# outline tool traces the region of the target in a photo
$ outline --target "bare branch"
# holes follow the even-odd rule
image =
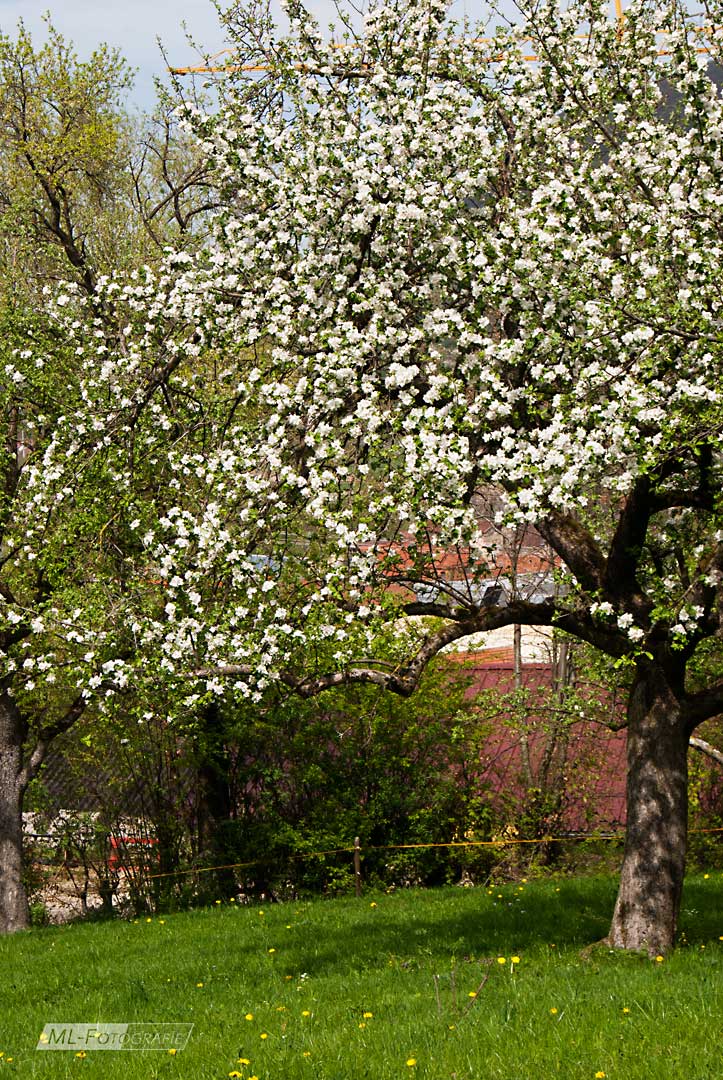
[[[35,745],[31,751],[20,774],[21,782],[24,787],[35,777],[46,756],[48,748],[53,740],[59,735],[70,729],[77,721],[85,711],[88,705],[88,700],[79,694],[65,712],[57,719],[41,728],[35,741]]]

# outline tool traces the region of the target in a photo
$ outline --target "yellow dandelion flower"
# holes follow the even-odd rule
[[[288,981],[292,980],[293,976],[291,975],[286,975],[285,978],[286,981]]]
[[[375,908],[377,907],[377,903],[375,902],[371,902],[370,904],[370,908]]]
[[[709,879],[710,875],[707,873],[703,875],[704,879],[705,880]]]
[[[554,1016],[558,1014],[558,1008],[556,1007],[551,1007],[549,1011],[550,1011],[550,1014]]]
[[[84,1059],[87,1055],[85,1051],[79,1051],[81,1052],[77,1052],[75,1056],[80,1059]],[[7,1061],[12,1061],[12,1059],[8,1057]]]
[[[222,901],[220,900],[216,900],[215,903],[217,905],[221,905]]]
[[[373,1014],[371,1011],[367,1011],[363,1013],[363,1018],[367,1019],[372,1018],[373,1018]]]
[[[282,1005],[276,1007],[276,1011],[286,1011],[286,1007]]]
[[[416,1066],[417,1062],[415,1058],[411,1057],[407,1059],[406,1064],[408,1067],[412,1067]]]
[[[276,952],[276,949],[274,948],[269,948],[268,951],[269,954],[272,954]]]
[[[269,1038],[268,1034],[264,1032],[260,1034],[260,1038],[263,1040],[265,1040]]]
[[[237,1059],[237,1064],[240,1064],[246,1066],[250,1065],[250,1060],[245,1058],[241,1058]]]
[[[259,916],[264,916],[264,910],[259,910],[258,913]]]
[[[174,1048],[169,1048],[168,1053],[170,1056],[174,1056],[177,1054],[177,1050]]]
[[[456,1025],[452,1024],[448,1025],[448,1030],[452,1031],[455,1030],[456,1030]]]
[[[161,925],[165,925],[165,920],[161,919],[159,921],[160,926]]]
[[[230,903],[234,903],[236,902],[236,898],[234,897],[229,898],[229,900]]]
[[[497,958],[497,960],[498,964],[502,965],[506,963],[506,959],[503,955]]]
[[[228,1073],[229,1078],[238,1078],[242,1077],[242,1073],[237,1070],[232,1071]]]
[[[151,919],[150,917],[146,919],[146,923],[152,923],[152,917]]]
[[[304,1051],[303,1053],[302,1051],[302,1056],[306,1057],[310,1057],[310,1051]]]
[[[203,982],[199,982],[196,984],[197,988],[201,988],[205,985],[204,984]]]
[[[600,1070],[595,1073],[595,1076],[596,1080],[602,1080],[606,1077],[606,1073],[605,1072]]]
[[[244,1016],[246,1021],[251,1021],[254,1019],[254,1015],[252,1013],[248,1013]]]
[[[512,956],[511,959],[511,963],[514,964],[519,964],[520,962],[520,957],[518,956]]]
[[[662,955],[658,955],[655,959],[656,963],[662,963],[664,962],[664,958]]]
[[[254,1075],[250,1077],[249,1076],[249,1080],[259,1080],[258,1076]]]
[[[624,1015],[625,1014],[629,1014],[630,1012],[630,1008],[628,1007],[623,1007],[622,1011]]]
[[[360,1022],[358,1025],[359,1029],[365,1029],[367,1025],[366,1024],[365,1022]]]
[[[310,1010],[303,1010],[301,1013],[302,1017],[309,1017],[311,1014]]]
[[[467,996],[473,999],[477,997],[477,992],[475,991],[470,991]]]

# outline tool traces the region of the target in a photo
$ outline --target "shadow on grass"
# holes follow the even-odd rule
[[[711,941],[719,941],[723,933],[723,876],[719,870],[707,879],[698,876],[686,882],[683,892],[679,930],[689,943],[704,944]]]
[[[123,953],[128,964],[142,961],[149,943],[144,934],[166,933],[176,948],[176,931],[187,935],[182,964],[199,971],[211,964],[222,964],[231,978],[255,968],[260,951],[277,953],[275,961],[286,974],[330,975],[369,971],[391,964],[402,970],[428,967],[448,969],[450,960],[482,959],[523,953],[549,955],[567,950],[579,951],[603,938],[608,930],[617,888],[617,879],[608,876],[557,880],[497,887],[490,892],[482,887],[470,889],[401,890],[391,895],[369,894],[361,898],[299,903],[298,917],[275,905],[267,906],[268,928],[262,930],[254,910],[205,909],[170,918],[165,932],[154,918],[154,928],[109,922],[34,930],[27,938],[23,952],[42,955],[49,940],[65,941],[71,948],[91,948],[100,954],[117,948],[117,933],[123,934]],[[690,945],[717,942],[723,931],[723,875],[715,873],[708,880],[696,876],[685,885],[680,928]],[[288,936],[276,923],[294,923]]]
[[[377,897],[377,908],[370,908],[370,898],[342,903],[343,919],[325,921],[305,945],[297,943],[287,958],[309,974],[371,969],[391,960],[403,967],[426,966],[455,958],[508,956],[521,952],[579,949],[601,940],[608,932],[617,890],[617,879],[610,877],[527,885],[522,892],[509,885],[489,893],[479,888],[462,893],[458,890],[413,891]],[[723,876],[716,874],[713,880],[693,880],[686,885],[681,915],[682,943],[718,942],[723,930]]]
[[[301,970],[316,974],[378,967],[391,959],[409,967],[473,956],[478,959],[538,949],[581,947],[601,939],[607,933],[615,899],[616,883],[610,878],[546,885],[542,888],[505,886],[489,895],[487,889],[457,890],[413,891],[378,897],[374,909],[368,899],[343,904],[344,920],[337,926],[319,926],[320,935],[292,949],[292,957]]]

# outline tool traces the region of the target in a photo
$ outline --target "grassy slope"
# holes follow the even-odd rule
[[[234,1071],[263,1080],[385,1080],[398,1077],[515,1080],[529,1077],[592,1080],[598,1072],[620,1080],[709,1080],[722,1075],[723,981],[723,875],[690,879],[685,890],[683,927],[688,942],[664,963],[597,950],[583,960],[579,949],[604,935],[615,892],[610,878],[508,885],[491,891],[452,889],[289,905],[226,906],[159,919],[51,928],[0,940],[0,1050],[5,1054],[0,1076],[203,1080],[228,1077]],[[163,1052],[90,1053],[82,1060],[72,1052],[37,1053],[33,1048],[45,1022],[193,1021],[195,1027],[187,1048],[174,1056]]]

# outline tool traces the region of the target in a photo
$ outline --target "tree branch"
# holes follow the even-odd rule
[[[604,577],[604,588],[608,595],[627,599],[640,592],[637,580],[637,570],[651,515],[651,482],[647,475],[638,477],[621,510],[616,530],[608,552]]]
[[[714,760],[719,764],[723,766],[723,753],[704,740],[696,737],[691,737],[688,744]]]
[[[52,741],[59,735],[70,729],[76,722],[87,708],[88,700],[79,694],[62,716],[41,728],[20,775],[23,786],[27,785],[37,774],[46,757],[47,751]]]
[[[596,593],[603,588],[605,569],[605,561],[598,545],[590,532],[573,516],[557,512],[553,512],[545,518],[535,523],[538,531],[556,553],[566,564],[586,591]]]
[[[723,712],[723,682],[687,696],[685,700],[686,709],[691,723],[691,729],[706,720],[714,718]]]
[[[623,656],[629,643],[622,634],[602,634],[590,622],[571,612],[559,611],[554,602],[534,603],[518,601],[501,608],[491,608],[457,619],[445,608],[444,615],[449,621],[441,628],[427,637],[406,665],[400,665],[395,671],[383,671],[374,666],[354,667],[313,677],[299,677],[288,671],[277,672],[276,679],[301,697],[312,697],[328,689],[355,683],[367,683],[377,685],[407,698],[414,692],[429,661],[448,645],[471,635],[516,624],[527,625],[552,626],[588,641],[614,656]],[[256,673],[254,666],[245,664],[228,664],[197,668],[188,673],[197,678],[253,677]],[[405,612],[425,615],[440,614],[439,605],[409,604]]]

